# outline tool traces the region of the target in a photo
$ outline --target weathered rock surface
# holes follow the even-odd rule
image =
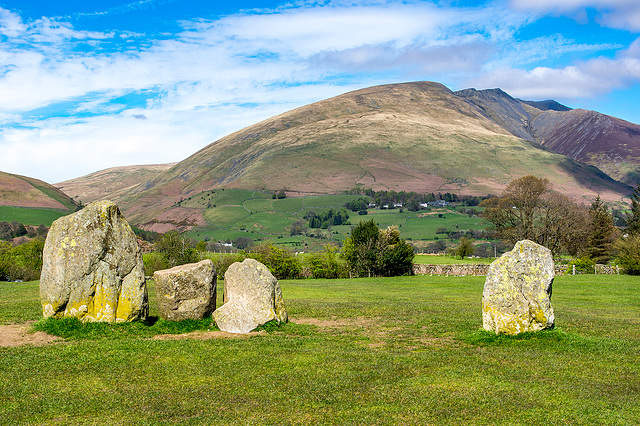
[[[238,262],[231,265],[225,274],[224,285],[224,304],[213,313],[213,317],[220,330],[235,333],[247,333],[270,321],[275,320],[281,323],[287,322],[288,318],[283,301],[282,292],[277,280],[265,265],[253,259],[246,259],[242,263]]]
[[[157,271],[154,273],[159,313],[160,317],[166,320],[177,321],[188,319],[202,319],[211,314],[216,309],[216,271],[212,261],[207,259],[200,262],[177,266],[170,269]]]
[[[517,242],[512,251],[506,253],[491,264],[485,282],[483,294],[483,326],[485,330],[512,335],[530,331],[536,331],[553,327],[554,323],[554,313],[550,301],[555,273],[553,258],[550,250],[529,240]]]
[[[100,201],[89,204],[82,210],[54,221],[47,236],[43,253],[43,266],[40,283],[40,295],[44,317],[76,317],[84,321],[119,322],[146,318],[148,314],[148,299],[142,257],[135,235],[115,204],[109,201]]]

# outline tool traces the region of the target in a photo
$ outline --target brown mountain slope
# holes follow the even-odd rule
[[[553,101],[534,102],[515,99],[499,89],[482,90],[466,89],[455,94],[479,107],[483,114],[513,134],[524,139],[537,142],[553,151],[571,158],[599,168],[613,178],[627,184],[635,186],[640,178],[640,125],[635,124],[596,112],[578,109],[572,110]]]
[[[554,151],[585,163],[594,165],[615,179],[633,186],[637,184],[640,177],[640,126],[620,119],[595,112],[578,109],[566,112],[547,111],[533,119],[532,125],[535,137],[543,145]]]
[[[129,190],[119,201],[130,218],[139,223],[154,219],[179,221],[185,218],[196,223],[202,220],[200,213],[173,206],[176,202],[200,192],[220,187],[265,190],[285,190],[297,194],[334,193],[360,186],[377,190],[386,189],[422,192],[452,191],[470,194],[498,193],[513,178],[527,174],[549,177],[558,190],[576,199],[591,199],[597,192],[606,200],[618,200],[629,188],[612,180],[598,170],[551,152],[538,144],[514,136],[479,108],[438,83],[421,82],[378,86],[349,93],[291,111],[246,128],[213,143],[149,181]]]
[[[130,189],[153,178],[172,167],[175,163],[170,164],[146,165],[116,167],[107,169],[89,174],[85,176],[54,184],[60,190],[85,204],[90,202],[107,198],[119,198]]]
[[[58,189],[49,184],[34,178],[0,172],[0,205],[37,208],[48,208],[66,211],[73,211],[77,208],[77,204],[68,196]]]

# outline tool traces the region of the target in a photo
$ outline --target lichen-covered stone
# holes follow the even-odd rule
[[[210,315],[216,309],[216,271],[212,261],[207,259],[200,262],[177,266],[171,269],[156,271],[154,276],[160,317],[166,320],[177,321],[188,319],[202,319]]]
[[[54,221],[47,236],[43,253],[43,266],[40,283],[40,295],[44,317],[76,317],[84,321],[119,322],[146,318],[148,314],[148,299],[142,257],[135,235],[115,204],[109,201],[99,201],[90,204],[82,210]]]
[[[224,283],[224,304],[213,313],[213,317],[220,330],[233,333],[247,333],[259,326],[273,320],[282,323],[287,322],[288,318],[284,304],[281,289],[276,279],[265,265],[253,259],[246,259],[242,263],[237,262],[231,265],[225,274]]]
[[[550,301],[555,271],[552,253],[547,248],[528,240],[517,242],[512,251],[506,253],[491,264],[485,282],[483,294],[483,329],[499,333],[513,335],[529,331],[536,331],[553,327],[554,323],[554,313]]]

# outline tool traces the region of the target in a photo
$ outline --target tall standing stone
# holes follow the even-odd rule
[[[216,309],[216,270],[211,260],[207,259],[200,262],[177,266],[170,269],[155,271],[154,275],[158,304],[159,316],[165,320],[178,321],[189,319],[202,319],[210,315]]]
[[[524,240],[515,244],[513,250],[504,254],[491,264],[485,282],[483,294],[483,329],[510,335],[515,335],[523,332],[540,330],[553,327],[554,323],[554,313],[550,301],[552,290],[552,285],[555,275],[555,267],[551,251],[540,245],[528,240]]]
[[[247,333],[268,322],[274,320],[281,323],[287,322],[288,318],[284,304],[281,289],[276,279],[265,265],[253,259],[245,259],[242,263],[238,262],[231,265],[225,273],[224,284],[224,305],[214,311],[213,317],[220,330],[233,333]]]
[[[54,221],[46,239],[43,254],[43,266],[40,283],[40,295],[44,317],[76,317],[84,321],[119,322],[146,318],[148,314],[148,299],[141,253],[135,235],[115,204],[110,201],[99,201],[90,204],[82,210]]]

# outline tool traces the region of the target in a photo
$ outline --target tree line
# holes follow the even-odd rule
[[[640,183],[631,196],[631,209],[625,216],[625,226],[622,230],[615,226],[613,213],[598,195],[589,206],[579,205],[553,189],[548,179],[529,175],[516,179],[507,185],[501,196],[488,199],[479,204],[484,208],[482,216],[490,222],[497,236],[512,244],[520,240],[529,239],[550,249],[555,255],[566,253],[578,259],[583,264],[608,263],[613,259],[629,273],[640,274]]]
[[[386,205],[401,204],[410,211],[416,211],[420,209],[420,204],[438,201],[444,201],[452,203],[459,203],[470,207],[477,206],[485,199],[494,197],[496,196],[491,194],[484,196],[461,195],[447,192],[443,193],[421,193],[389,190],[375,191],[371,189],[356,188],[348,191],[349,194],[360,195],[365,195],[371,199],[373,203],[379,206]],[[358,201],[359,211],[362,207],[362,203]]]
[[[268,244],[253,246],[250,252],[244,250],[217,255],[206,251],[206,243],[200,242],[194,246],[192,241],[175,231],[170,231],[162,235],[155,244],[154,253],[144,254],[146,275],[151,275],[157,270],[169,268],[177,265],[196,262],[204,258],[209,258],[214,262],[219,277],[223,278],[227,268],[233,263],[248,258],[256,259],[267,266],[277,279],[312,278],[333,278],[411,275],[414,255],[413,247],[401,238],[397,227],[392,226],[382,230],[378,228],[374,220],[361,222],[353,228],[351,236],[344,241],[342,249],[332,244],[326,244],[321,252],[299,256],[284,248]]]

